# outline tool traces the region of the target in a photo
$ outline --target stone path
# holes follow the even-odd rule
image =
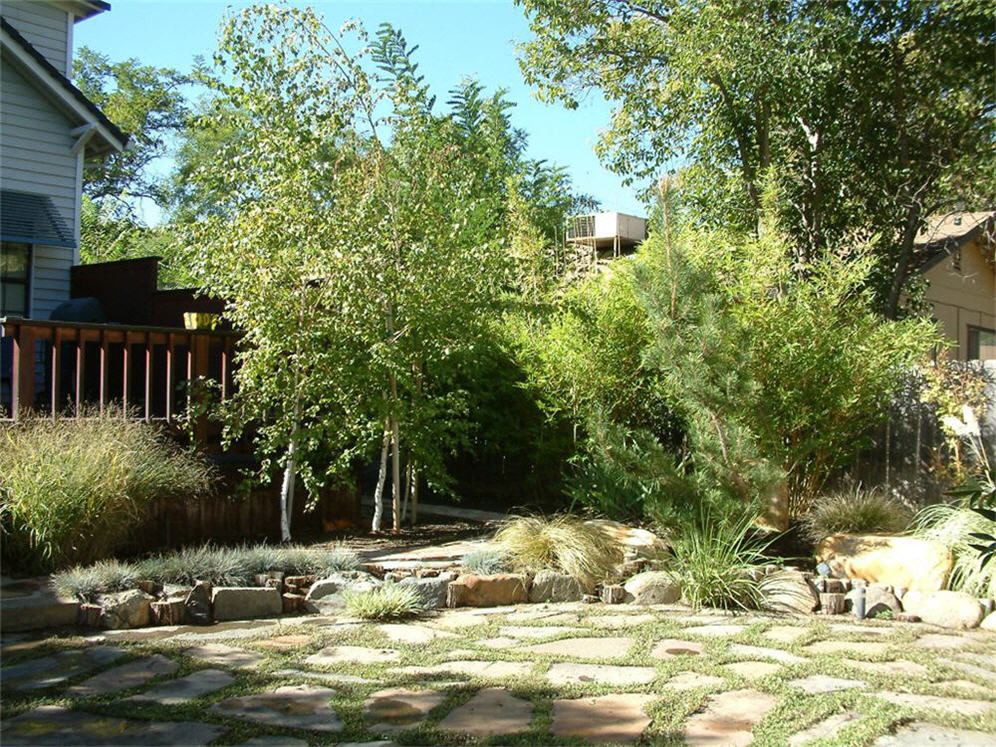
[[[284,618],[281,622],[233,624],[202,629],[146,629],[133,636],[1,640],[3,707],[0,740],[3,745],[183,744],[304,745],[315,742],[373,746],[513,739],[522,743],[629,742],[803,747],[820,740],[891,747],[996,745],[996,634],[960,634],[908,623],[860,624],[841,619],[827,626],[818,619],[697,613],[670,606],[632,608],[574,604],[441,611],[411,623],[365,623],[344,618]]]

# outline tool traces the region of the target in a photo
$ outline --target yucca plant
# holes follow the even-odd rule
[[[362,591],[347,591],[342,595],[346,610],[352,615],[361,619],[384,620],[394,620],[415,617],[423,611],[424,603],[416,587],[391,583],[386,583],[379,587]]]
[[[509,558],[516,569],[533,572],[545,569],[555,570],[572,576],[587,589],[592,589],[598,583],[615,575],[623,555],[621,546],[598,527],[586,523],[582,518],[569,514],[559,514],[549,518],[538,516],[509,517],[501,526],[495,536],[495,543]]]
[[[683,533],[675,540],[670,568],[681,581],[683,602],[695,609],[703,607],[716,607],[726,609],[754,609],[760,605],[760,569],[769,562],[763,553],[769,543],[756,541],[752,535],[754,519],[745,519],[734,523],[703,519],[699,525]]]

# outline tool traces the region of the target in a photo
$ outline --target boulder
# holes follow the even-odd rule
[[[629,554],[633,557],[649,560],[656,560],[665,555],[668,549],[667,544],[655,534],[647,530],[633,527],[610,520],[597,519],[585,522],[586,524],[600,528],[608,538],[618,544],[623,554]]]
[[[822,614],[831,615],[843,614],[847,608],[847,602],[845,593],[830,592],[819,594],[820,610]]]
[[[580,600],[584,592],[578,580],[569,575],[548,570],[538,571],[534,577],[529,592],[529,602],[572,602]]]
[[[930,592],[920,591],[908,591],[903,598],[903,608],[905,612],[920,617],[922,622],[941,627],[963,629],[978,627],[983,619],[984,613],[982,604],[973,596],[964,592],[939,590]]]
[[[283,611],[283,602],[280,591],[276,588],[270,587],[219,587],[214,589],[212,599],[214,611],[214,617],[216,621],[248,619],[280,615]]]
[[[663,604],[671,604],[679,601],[681,597],[681,586],[680,581],[674,574],[664,571],[648,571],[637,575],[629,579],[624,586],[627,602],[640,605]]]
[[[761,608],[768,611],[795,614],[808,614],[817,608],[819,601],[819,596],[816,590],[800,571],[784,570],[766,576],[759,584],[759,589],[761,596]]]
[[[624,587],[620,585],[607,585],[602,587],[600,598],[603,603],[608,604],[620,604],[625,602],[627,593]]]
[[[123,629],[141,627],[149,625],[151,617],[151,604],[155,598],[138,588],[126,591],[104,595],[99,599],[102,610],[100,619],[101,627],[108,629]]]
[[[448,572],[434,577],[407,577],[398,582],[400,586],[409,586],[415,588],[419,595],[423,604],[426,609],[435,609],[445,607],[447,602],[447,589],[454,576]]]
[[[471,606],[484,607],[516,604],[528,601],[529,578],[521,574],[503,574],[483,575],[465,574],[449,584],[447,591],[447,607]]]
[[[985,617],[979,625],[979,629],[996,632],[996,612],[991,612]]]
[[[886,616],[893,615],[903,612],[903,607],[899,600],[892,592],[889,587],[884,587],[878,584],[870,584],[865,590],[865,617],[874,618],[881,615]]]
[[[381,581],[370,574],[357,572],[348,574],[340,573],[315,581],[311,586],[306,596],[307,601],[317,601],[333,595],[340,595],[347,590],[365,591],[381,585]]]
[[[211,598],[211,584],[206,581],[198,581],[186,596],[185,603],[185,621],[190,624],[201,625],[210,625],[213,621]]]
[[[822,540],[816,547],[816,558],[829,566],[834,576],[888,584],[895,588],[923,591],[935,591],[943,589],[947,581],[953,565],[953,556],[947,548],[935,541],[912,537],[868,535],[836,534]]]
[[[179,625],[183,623],[185,612],[185,599],[167,599],[165,600],[152,602],[150,607],[152,624],[160,626],[171,625]]]

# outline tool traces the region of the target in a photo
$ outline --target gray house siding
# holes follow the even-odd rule
[[[67,12],[52,4],[30,0],[2,0],[2,14],[54,67],[68,77],[69,73],[67,57],[71,18]]]
[[[69,133],[73,124],[57,109],[12,66],[4,62],[0,76],[0,94],[3,104],[0,108],[0,158],[3,188],[48,196],[68,226],[78,228],[78,155],[71,151],[73,140]],[[46,319],[55,307],[69,297],[70,268],[75,258],[73,248],[34,245],[31,284],[31,305],[29,312],[32,317]]]

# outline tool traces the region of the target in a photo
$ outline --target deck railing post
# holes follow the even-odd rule
[[[32,329],[19,325],[16,329],[13,340],[12,401],[12,414],[15,421],[21,419],[32,409],[34,402],[34,380],[35,336]]]

